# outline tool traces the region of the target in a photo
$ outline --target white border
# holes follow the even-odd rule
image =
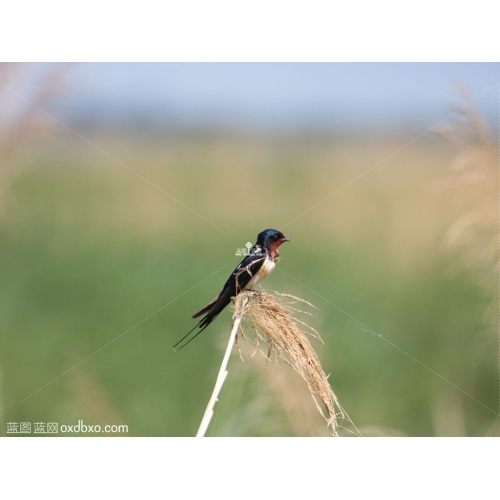
[[[199,495],[216,498],[312,498],[376,498],[419,499],[426,498],[490,498],[497,489],[498,474],[497,459],[498,441],[494,438],[381,438],[365,439],[347,438],[299,439],[295,438],[267,439],[213,439],[165,438],[159,439],[137,438],[94,439],[90,438],[39,438],[11,439],[5,438],[1,444],[0,464],[2,468],[2,498],[28,498],[28,493],[49,495],[53,498],[89,498],[120,498],[123,493],[126,498],[195,498]]]
[[[252,2],[236,2],[228,0],[168,2],[146,0],[140,3],[89,0],[85,2],[70,2],[58,0],[7,2],[2,8],[2,29],[0,33],[1,61],[322,61],[498,61],[497,18],[492,1],[477,0],[467,7],[448,0],[439,2],[425,0],[415,3],[382,0],[341,2],[311,0],[307,2],[276,0],[256,0]]]

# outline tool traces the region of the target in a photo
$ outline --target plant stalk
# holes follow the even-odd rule
[[[216,381],[214,388],[198,430],[196,437],[204,437],[211,420],[214,413],[214,407],[226,378],[228,374],[227,367],[229,359],[235,340],[245,306],[249,299],[245,297],[240,309],[235,312],[232,319],[232,329],[228,343]]]

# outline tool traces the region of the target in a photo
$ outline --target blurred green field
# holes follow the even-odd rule
[[[19,152],[9,173],[0,206],[0,255],[3,270],[0,282],[0,388],[4,434],[7,422],[58,422],[62,424],[127,424],[131,436],[194,436],[213,387],[229,331],[231,312],[226,310],[211,327],[185,349],[176,353],[171,346],[193,326],[190,316],[215,295],[240,258],[234,252],[268,226],[280,229],[293,241],[283,247],[281,262],[262,287],[299,296],[318,306],[311,323],[321,333],[325,344],[313,343],[343,407],[364,435],[461,435],[478,436],[498,434],[498,333],[487,312],[498,293],[484,288],[473,270],[459,264],[460,250],[445,252],[443,235],[460,214],[453,194],[437,187],[436,181],[447,177],[454,150],[438,138],[426,135],[351,184],[345,185],[414,138],[403,134],[392,137],[260,137],[215,134],[169,138],[161,135],[148,139],[125,136],[91,136],[93,143],[161,189],[165,194],[75,136],[62,136],[29,145]],[[289,367],[246,356],[244,364],[235,353],[230,362],[230,372],[208,433],[214,436],[265,436],[326,435],[326,430],[302,381]],[[173,198],[203,217],[204,221]]]

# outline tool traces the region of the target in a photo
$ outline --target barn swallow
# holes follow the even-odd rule
[[[267,229],[258,234],[256,243],[251,249],[249,253],[235,269],[227,280],[219,294],[205,306],[192,316],[193,319],[205,315],[193,329],[189,332],[178,342],[173,347],[174,349],[190,335],[195,329],[200,328],[193,336],[179,348],[179,350],[184,347],[201,333],[206,328],[210,325],[225,307],[231,302],[231,298],[236,296],[244,290],[252,290],[268,276],[275,266],[279,255],[278,247],[283,243],[290,240],[279,231],[274,229]]]

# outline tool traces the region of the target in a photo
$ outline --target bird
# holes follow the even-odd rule
[[[224,308],[230,303],[231,299],[245,290],[254,290],[271,272],[275,267],[279,254],[278,247],[285,242],[290,242],[289,238],[284,236],[278,229],[266,229],[258,234],[256,243],[245,257],[229,276],[222,289],[210,302],[192,316],[193,320],[204,315],[197,325],[173,346],[174,351],[195,329],[200,329],[177,350],[181,349],[193,340],[214,321]]]

